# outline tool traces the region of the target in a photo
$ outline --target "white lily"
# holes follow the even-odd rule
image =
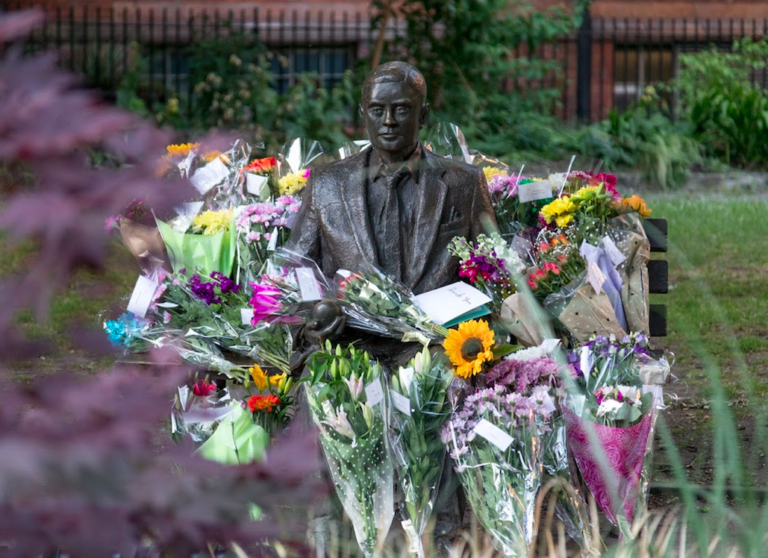
[[[357,378],[353,374],[348,378],[343,379],[347,385],[352,396],[355,401],[359,401],[364,389],[363,377]]]
[[[347,413],[342,408],[338,408],[335,414],[330,416],[329,419],[323,422],[340,434],[353,440],[355,440],[356,436],[354,431],[347,417]]]

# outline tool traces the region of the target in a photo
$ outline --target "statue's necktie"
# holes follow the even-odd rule
[[[402,280],[402,256],[400,226],[400,211],[398,193],[398,187],[405,175],[404,171],[389,176],[385,176],[387,191],[384,215],[385,215],[385,230],[384,234],[385,242],[385,252],[383,260],[386,262],[385,271],[399,280]]]

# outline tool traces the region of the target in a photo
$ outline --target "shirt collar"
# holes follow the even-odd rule
[[[374,181],[383,176],[392,176],[403,172],[407,172],[415,183],[418,183],[419,174],[419,170],[422,158],[422,145],[419,143],[411,156],[405,162],[388,165],[381,161],[377,151],[373,150],[371,157],[371,167],[373,170],[373,179]]]

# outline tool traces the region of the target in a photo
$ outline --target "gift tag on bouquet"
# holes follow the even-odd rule
[[[153,298],[155,291],[159,285],[153,281],[143,276],[139,276],[133,292],[131,296],[127,307],[127,311],[142,319],[145,317]]]
[[[254,316],[254,310],[251,308],[244,308],[240,310],[241,314],[241,324],[244,325],[250,326]]]
[[[268,200],[271,194],[268,183],[269,181],[268,177],[267,177],[256,174],[250,173],[246,173],[246,190],[252,195],[256,196],[263,202]]]
[[[536,182],[531,182],[519,184],[518,188],[519,194],[519,203],[527,203],[554,197],[553,196],[552,189],[552,184],[548,181],[534,181]]]
[[[587,272],[587,279],[597,294],[601,294],[603,285],[606,279],[603,273],[597,263],[594,262],[589,265]]]
[[[373,382],[365,387],[367,402],[370,406],[374,406],[380,403],[384,398],[384,394],[380,380],[377,379]]]
[[[463,282],[457,282],[413,297],[414,303],[438,325],[449,327],[465,321],[489,314],[490,310],[484,305],[492,300],[486,294]]]
[[[390,390],[390,393],[392,404],[398,411],[408,416],[411,416],[410,398],[406,397],[394,390]]]
[[[301,267],[296,269],[296,276],[302,300],[303,301],[318,301],[322,299],[322,294],[312,268]]]
[[[614,267],[617,267],[623,263],[627,259],[625,255],[620,251],[614,242],[610,237],[606,235],[602,240],[600,244],[611,261]]]
[[[482,419],[473,430],[479,435],[494,445],[502,451],[505,451],[511,444],[514,440],[511,436],[485,419]]]
[[[205,195],[209,191],[215,186],[223,182],[229,173],[229,169],[225,163],[218,157],[214,160],[197,170],[190,180],[195,188],[199,191],[201,195]]]

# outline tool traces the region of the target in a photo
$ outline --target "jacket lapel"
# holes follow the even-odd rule
[[[350,225],[351,230],[361,256],[378,265],[378,263],[368,209],[366,187],[367,183],[371,149],[367,149],[357,156],[360,160],[358,164],[350,165],[349,174],[349,179],[339,186],[343,189],[338,198],[344,201],[343,205]]]
[[[406,262],[406,282],[412,288],[416,285],[423,275],[435,242],[441,221],[441,217],[446,195],[447,187],[442,178],[444,170],[437,159],[425,148],[423,152],[425,161],[420,177],[420,184],[418,189],[417,220],[414,229],[414,236],[411,240],[412,244],[412,262]]]

